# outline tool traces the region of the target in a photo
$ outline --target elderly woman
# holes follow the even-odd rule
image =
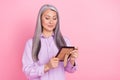
[[[35,32],[33,38],[28,40],[26,43],[25,48],[22,59],[23,66],[23,70],[29,80],[65,80],[65,71],[69,72],[71,73],[76,71],[76,65],[75,61],[78,56],[78,50],[73,50],[69,59],[67,62],[66,66],[64,66],[64,63],[60,61],[59,60],[59,59],[55,57],[59,50],[62,46],[71,46],[70,43],[70,42],[65,36],[64,38],[60,31],[59,19],[59,15],[57,10],[54,6],[50,5],[46,4],[48,5],[43,5],[40,10],[37,18],[37,22]]]

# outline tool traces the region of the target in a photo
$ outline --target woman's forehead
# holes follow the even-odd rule
[[[43,13],[43,15],[48,16],[57,16],[57,15],[56,11],[49,9],[45,10]]]

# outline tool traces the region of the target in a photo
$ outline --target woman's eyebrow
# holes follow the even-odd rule
[[[48,15],[43,15],[46,17],[51,17]]]
[[[49,15],[43,15],[46,17],[52,17]],[[57,17],[57,15],[53,15],[55,16],[51,16],[53,17]]]

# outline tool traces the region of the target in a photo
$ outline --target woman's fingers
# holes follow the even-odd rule
[[[65,68],[67,64],[67,60],[70,54],[66,54],[64,60],[64,66]]]
[[[78,50],[78,47],[75,47],[75,50]]]
[[[78,49],[76,49],[70,52],[71,53],[78,53]]]
[[[53,60],[55,61],[59,61],[59,58],[55,58],[54,56]]]
[[[74,50],[70,52],[71,56],[70,58],[74,59],[72,58],[76,59],[78,56],[78,48],[76,46],[75,50]]]
[[[59,62],[59,59],[57,58],[53,58],[54,63],[55,62]]]
[[[55,68],[58,67],[59,61],[59,59],[54,57],[50,59],[50,62],[51,68]]]

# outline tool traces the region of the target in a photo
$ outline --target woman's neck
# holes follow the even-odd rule
[[[49,31],[43,31],[43,36],[46,37],[50,37],[53,33],[53,31],[47,32]]]

